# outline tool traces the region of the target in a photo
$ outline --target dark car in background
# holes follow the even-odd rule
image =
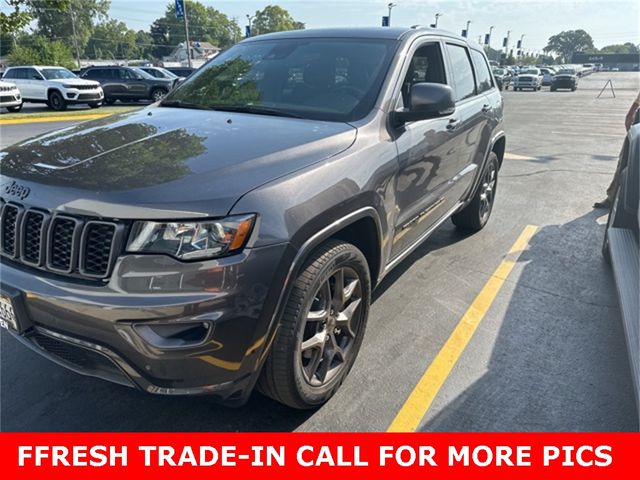
[[[86,69],[80,74],[81,78],[89,79],[99,81],[104,92],[104,102],[107,104],[114,104],[117,100],[124,101],[130,101],[145,100],[158,101],[165,97],[173,87],[173,79],[155,78],[137,67],[115,66],[93,66]]]
[[[550,90],[555,91],[559,89],[568,89],[572,91],[576,91],[578,84],[578,76],[575,70],[564,68],[566,69],[561,69],[555,74],[551,83]]]
[[[278,401],[295,408],[314,408],[326,402],[339,388],[354,363],[365,334],[373,288],[448,219],[463,231],[478,231],[488,223],[493,207],[506,140],[503,128],[503,102],[481,45],[437,29],[368,28],[360,29],[295,30],[246,39],[217,56],[155,106],[66,128],[5,149],[2,153],[1,263],[2,324],[14,337],[41,354],[76,371],[155,393],[168,395],[209,394],[229,403],[245,403],[254,387]],[[403,328],[401,315],[390,320],[389,328]]]

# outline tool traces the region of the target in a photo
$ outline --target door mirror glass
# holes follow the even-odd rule
[[[455,110],[455,105],[454,96],[452,88],[447,85],[436,83],[429,83],[426,82],[414,84],[411,89],[409,109],[393,112],[394,124],[399,125],[409,122],[423,120],[445,116],[452,114]]]

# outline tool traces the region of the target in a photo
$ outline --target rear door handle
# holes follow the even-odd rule
[[[482,112],[485,113],[486,113],[492,110],[492,106],[489,104],[484,104],[482,108]]]
[[[456,129],[459,125],[460,123],[459,119],[455,118],[451,118],[453,119],[450,119],[446,127],[448,131],[449,130],[452,131]]]

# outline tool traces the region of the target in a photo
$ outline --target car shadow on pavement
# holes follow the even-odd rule
[[[550,225],[539,230],[531,240],[529,249],[522,253],[515,268],[475,335],[483,340],[470,342],[435,401],[421,428],[426,431],[638,431],[638,423],[624,334],[611,274],[601,252],[604,224],[596,221],[603,213],[592,211],[563,225]]]

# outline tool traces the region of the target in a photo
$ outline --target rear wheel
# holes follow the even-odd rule
[[[66,110],[67,104],[64,98],[60,92],[54,90],[49,94],[48,99],[48,104],[50,108],[56,111],[61,111]]]
[[[155,88],[151,93],[151,99],[155,102],[161,101],[167,94],[167,90],[160,88]]]
[[[351,244],[331,239],[314,252],[296,279],[286,304],[283,316],[270,353],[265,363],[258,385],[261,391],[272,398],[293,408],[308,409],[322,405],[337,391],[353,365],[364,336],[371,296],[371,281],[367,262],[361,251]]]
[[[486,224],[491,214],[497,189],[498,175],[498,158],[495,152],[491,152],[484,170],[480,184],[471,202],[464,208],[452,216],[453,223],[459,228],[469,230],[477,231],[483,228]]]

